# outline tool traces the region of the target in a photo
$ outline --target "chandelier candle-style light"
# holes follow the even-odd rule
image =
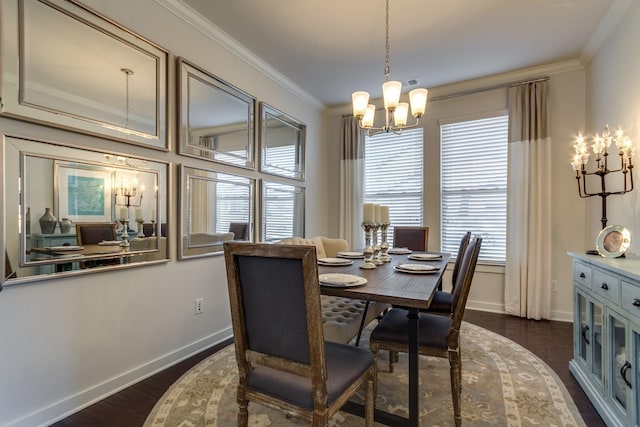
[[[367,130],[370,136],[383,132],[391,132],[401,133],[403,129],[412,128],[417,126],[426,109],[428,90],[423,88],[414,89],[409,93],[411,112],[415,119],[413,124],[407,125],[407,119],[409,107],[409,103],[399,101],[403,85],[398,81],[390,81],[389,48],[389,0],[386,0],[385,41],[386,56],[385,67],[385,82],[382,86],[385,112],[385,125],[381,127],[374,127],[375,111],[375,105],[369,103],[369,93],[364,91],[357,91],[352,93],[353,114],[359,121],[360,127]]]
[[[624,194],[633,190],[633,179],[632,172],[633,168],[632,159],[634,152],[631,139],[619,128],[613,136],[607,124],[601,136],[596,134],[591,145],[592,151],[595,156],[595,170],[587,172],[586,168],[590,155],[584,136],[580,133],[573,145],[575,152],[571,165],[576,172],[579,194],[581,198],[600,196],[602,200],[602,216],[601,221],[603,230],[607,226],[606,207],[607,196]],[[618,191],[606,191],[606,175],[620,171],[622,175],[622,189]],[[613,170],[609,169],[608,159],[610,146],[614,143],[617,148],[620,159],[620,167]],[[600,192],[587,191],[586,176],[595,175],[600,178]]]

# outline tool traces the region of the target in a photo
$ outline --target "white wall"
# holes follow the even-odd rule
[[[585,202],[578,197],[573,171],[569,164],[573,135],[584,126],[585,108],[585,71],[573,61],[505,74],[430,90],[430,99],[467,90],[490,87],[507,82],[546,75],[550,76],[550,104],[552,147],[552,161],[548,172],[552,175],[553,190],[552,201],[552,280],[557,280],[557,289],[552,298],[552,318],[562,320],[572,320],[572,290],[571,259],[566,255],[567,251],[584,247],[583,235],[585,211]],[[429,247],[435,250],[440,247],[440,175],[439,120],[462,117],[496,111],[507,111],[507,88],[496,89],[429,102],[423,124],[425,130],[424,181],[425,225],[430,227]],[[504,272],[502,267],[478,266],[467,307],[504,313]],[[334,136],[330,156],[330,160],[337,170],[339,164],[340,118],[342,114],[349,114],[348,106],[332,110],[331,124]],[[331,212],[333,228],[329,231],[338,234],[338,194],[330,195],[334,208]],[[330,180],[330,188],[338,188],[338,174],[334,173]],[[450,282],[446,277],[445,283]]]
[[[5,287],[0,298],[0,426],[27,426],[46,425],[149,374],[231,336],[224,264],[221,256],[177,262],[177,165],[184,164],[205,168],[213,167],[213,163],[176,155],[177,141],[172,137],[172,151],[167,153],[29,124],[0,117],[0,129],[6,132],[171,161],[173,170],[170,219],[171,261],[166,264]],[[307,235],[327,234],[329,207],[327,177],[328,163],[324,117],[318,103],[282,80],[276,79],[228,51],[210,35],[205,35],[176,16],[162,4],[173,5],[173,1],[136,0],[86,0],[85,4],[165,48],[199,66],[301,121],[307,125]],[[204,314],[194,316],[194,299],[204,297]]]
[[[640,57],[638,53],[638,40],[640,40],[640,2],[634,1],[630,5],[615,29],[600,47],[587,68],[587,124],[585,131],[592,134],[596,132],[601,133],[605,125],[609,124],[613,130],[619,126],[633,139],[636,152],[633,163],[637,166],[640,150]],[[608,225],[618,224],[626,227],[631,231],[632,241],[629,252],[640,254],[640,193],[638,177],[640,172],[636,168],[634,179],[635,189],[629,194],[608,197],[607,206]],[[586,226],[584,233],[587,239],[587,246],[594,246],[595,239],[600,229],[601,206],[600,197],[591,197],[588,203],[588,212]],[[607,179],[607,190],[621,189],[621,174],[611,173]]]

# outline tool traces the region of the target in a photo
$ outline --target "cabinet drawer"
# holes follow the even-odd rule
[[[620,279],[616,276],[611,275],[598,270],[594,269],[592,273],[592,284],[591,288],[593,292],[608,299],[615,304],[619,304],[620,284]]]
[[[574,262],[573,274],[573,278],[575,282],[579,283],[589,288],[591,285],[591,276],[592,270],[588,265],[578,262]]]
[[[628,282],[622,281],[621,284],[621,305],[624,310],[636,319],[636,322],[640,321],[640,287],[632,284]]]

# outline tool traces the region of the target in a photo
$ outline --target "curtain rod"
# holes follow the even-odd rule
[[[525,84],[532,83],[549,80],[549,76],[543,76],[536,78],[528,79],[506,83],[498,84],[490,86],[457,92],[450,94],[439,96],[429,99],[430,102],[437,101],[468,95],[497,89],[510,87],[517,86]]]

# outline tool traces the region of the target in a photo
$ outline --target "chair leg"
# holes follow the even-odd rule
[[[372,393],[373,391],[373,398],[375,399],[377,395],[377,363],[378,351],[378,347],[377,343],[370,343],[370,350],[373,356],[373,371],[374,387]]]
[[[312,426],[315,427],[328,427],[329,423],[329,420],[328,411],[325,409],[321,411],[313,410],[313,415]]]
[[[394,364],[399,362],[399,354],[397,351],[389,350],[389,369],[390,373],[394,373]]]
[[[455,427],[461,427],[461,390],[462,386],[461,381],[461,362],[459,352],[456,350],[449,350],[448,354],[450,366],[451,388],[453,403]]]
[[[376,390],[376,377],[377,373],[375,364],[376,360],[374,356],[374,364],[371,369],[366,383],[365,400],[365,427],[373,427],[374,423],[374,413]]]
[[[238,412],[237,423],[238,427],[248,427],[248,401],[245,396],[244,388],[238,386],[237,393],[237,401],[239,408]]]

